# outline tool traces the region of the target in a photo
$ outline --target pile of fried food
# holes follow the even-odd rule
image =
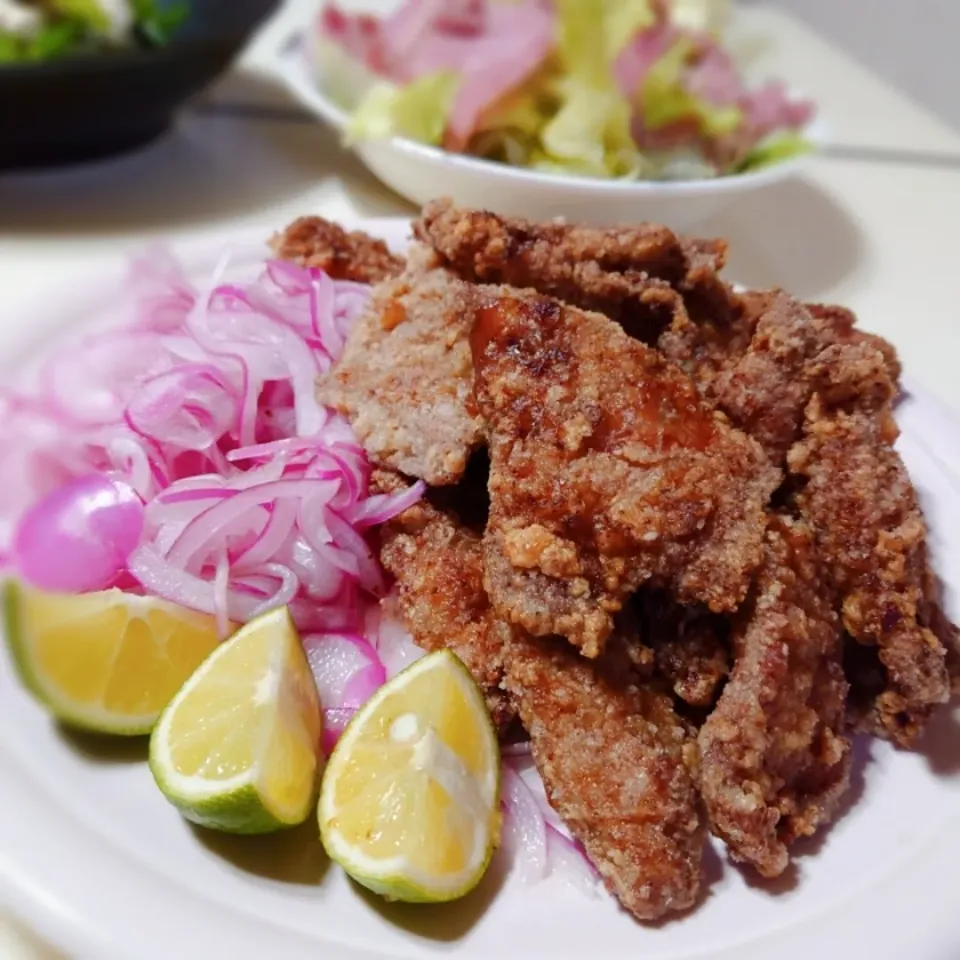
[[[401,611],[419,646],[453,649],[485,690],[492,717],[504,737],[527,736],[550,801],[623,906],[644,921],[687,909],[697,901],[705,826],[726,843],[732,858],[774,878],[788,868],[791,845],[833,819],[849,784],[852,732],[869,732],[909,748],[950,692],[957,654],[956,631],[940,610],[917,496],[894,445],[899,363],[890,344],[855,327],[855,317],[843,308],[800,303],[780,290],[739,292],[719,277],[726,253],[723,242],[686,239],[652,223],[610,230],[509,219],[436,201],[423,210],[406,262],[374,239],[312,217],[298,221],[273,241],[280,256],[376,286],[371,307],[353,331],[341,360],[319,385],[319,398],[348,417],[375,467],[373,483],[385,492],[424,479],[427,497],[380,531],[380,560],[398,581]]]

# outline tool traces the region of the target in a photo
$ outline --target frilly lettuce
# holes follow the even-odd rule
[[[369,90],[351,118],[346,131],[346,142],[351,144],[364,140],[380,140],[400,136],[433,145],[442,143],[449,113],[460,82],[457,74],[450,71],[441,71],[420,78],[402,87],[386,82],[377,83]]]
[[[693,95],[683,85],[683,72],[694,50],[693,40],[683,36],[658,60],[652,65],[642,83],[639,96],[641,113],[646,127],[654,131],[683,120],[695,119],[704,133],[710,136],[719,136],[736,131],[743,121],[743,111],[735,105],[717,106]]]

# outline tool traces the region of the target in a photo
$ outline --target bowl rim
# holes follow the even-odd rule
[[[826,141],[825,125],[819,116],[803,131],[815,147],[811,152],[756,170],[709,178],[685,180],[636,180],[595,178],[571,174],[560,175],[514,166],[464,154],[460,154],[398,136],[353,144],[350,149],[358,151],[375,146],[387,146],[407,158],[435,165],[446,165],[467,175],[495,177],[513,180],[519,185],[565,187],[605,194],[668,197],[678,197],[707,193],[736,193],[774,183],[791,176],[809,165]],[[312,72],[307,48],[309,32],[306,28],[294,32],[277,52],[275,67],[279,77],[300,104],[342,133],[347,126],[349,114],[327,94]]]

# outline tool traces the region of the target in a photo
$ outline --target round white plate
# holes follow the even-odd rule
[[[960,743],[956,715],[946,710],[935,720],[923,753],[901,753],[880,742],[862,742],[849,807],[831,829],[799,849],[795,871],[777,884],[763,884],[725,861],[722,846],[715,845],[706,861],[704,902],[689,916],[650,928],[635,923],[606,895],[591,900],[556,877],[527,888],[500,867],[490,873],[479,890],[461,903],[447,906],[391,906],[363,893],[325,860],[312,821],[285,836],[234,839],[193,829],[168,805],[152,783],[141,742],[106,744],[62,732],[21,688],[4,651],[0,656],[0,901],[47,938],[80,960],[264,960],[461,957],[557,960],[591,957],[655,960],[798,960],[869,956],[874,960],[954,960],[960,953],[960,916],[955,905],[955,874],[960,857]],[[946,583],[960,587],[960,460],[957,423],[933,399],[914,391],[899,408],[902,451],[921,495],[932,531],[930,546]],[[0,316],[0,354],[7,379],[89,325],[119,320],[123,312],[114,293],[120,266],[65,297],[52,296],[29,320]],[[210,271],[224,249],[206,246],[181,249],[198,278]],[[402,248],[409,231],[404,221],[362,223]],[[265,252],[264,232],[253,238],[228,238],[249,262]],[[949,591],[950,609],[957,613],[957,593]]]

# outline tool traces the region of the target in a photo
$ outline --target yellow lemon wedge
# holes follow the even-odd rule
[[[500,760],[497,740],[482,694],[463,664],[450,651],[439,651],[422,658],[383,686],[354,716],[330,757],[322,784],[318,810],[321,837],[328,854],[359,883],[389,899],[411,902],[443,902],[463,896],[480,882],[499,839],[499,790]]]
[[[150,739],[150,766],[159,788],[187,819],[205,827],[241,834],[265,833],[304,822],[314,804],[322,720],[315,684],[299,637],[286,607],[267,612],[244,626],[203,663],[166,708]]]
[[[35,697],[63,722],[82,729],[120,735],[142,735],[150,732],[164,708],[197,667],[219,644],[215,619],[155,598],[132,595],[116,589],[93,593],[69,595],[41,592],[9,580],[4,586],[5,633],[22,680]]]

